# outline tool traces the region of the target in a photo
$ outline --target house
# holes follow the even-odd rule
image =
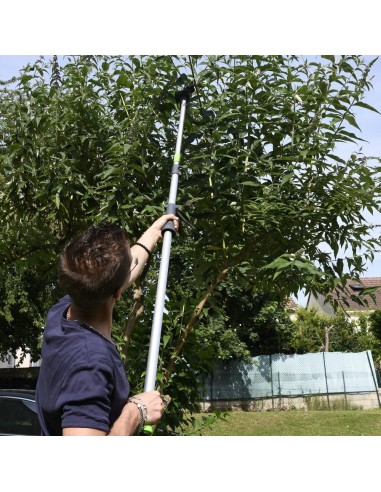
[[[40,367],[41,361],[36,362],[32,362],[30,354],[27,354],[24,358],[22,363],[19,363],[22,357],[22,353],[21,350],[18,350],[15,357],[9,352],[5,358],[0,358],[0,369],[19,368]]]
[[[358,280],[347,280],[345,288],[343,290],[336,288],[331,295],[332,299],[337,302],[340,308],[352,319],[356,319],[360,313],[370,313],[377,309],[381,309],[381,277],[365,277]],[[316,297],[310,293],[307,302],[307,309],[315,308],[321,312],[333,316],[335,312],[332,302],[325,302],[325,297],[320,294]],[[373,288],[380,287],[373,292],[373,297],[369,294],[361,295],[364,289]]]

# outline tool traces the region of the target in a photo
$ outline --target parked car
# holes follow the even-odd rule
[[[37,436],[41,435],[40,425],[38,420],[35,396],[35,392],[31,390],[6,390],[0,389],[0,436],[8,436],[20,435],[27,436]]]

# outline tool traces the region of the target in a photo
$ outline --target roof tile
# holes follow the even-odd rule
[[[344,292],[337,290],[333,294],[333,298],[339,302],[346,311],[365,311],[377,309],[381,309],[381,277],[365,277],[358,280],[348,280],[345,288],[349,290]],[[373,295],[375,296],[375,303],[370,295],[359,297],[361,290],[361,285],[365,288],[380,287]],[[368,303],[368,306],[364,306],[351,299],[352,295]]]

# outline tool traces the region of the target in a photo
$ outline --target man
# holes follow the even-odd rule
[[[114,306],[126,288],[134,282],[142,271],[157,241],[162,237],[161,231],[167,220],[173,220],[177,230],[179,219],[170,213],[156,220],[131,248],[126,232],[118,226],[106,223],[92,226],[67,244],[60,259],[59,280],[67,295],[51,308],[47,317],[42,348],[42,359],[36,392],[38,413],[43,435],[84,436],[130,436],[141,430],[145,424],[157,424],[165,407],[159,391],[150,391],[128,398],[130,389],[123,365],[112,339],[112,315]]]

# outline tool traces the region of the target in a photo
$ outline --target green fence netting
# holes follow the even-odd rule
[[[254,357],[250,363],[234,361],[224,362],[218,362],[209,377],[203,378],[204,394],[204,400],[228,400],[300,396],[335,393],[357,393],[378,391],[378,387],[376,373],[371,352],[366,351],[357,353],[324,352],[304,354],[284,355],[280,354]]]

